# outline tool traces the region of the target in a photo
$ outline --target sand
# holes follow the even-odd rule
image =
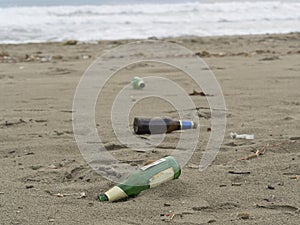
[[[210,121],[206,98],[202,96],[192,96],[199,111],[202,127],[199,143],[189,163],[183,168],[181,178],[143,192],[138,196],[127,201],[113,203],[96,201],[95,196],[109,189],[114,183],[97,174],[82,157],[75,140],[72,125],[72,105],[76,87],[83,73],[98,56],[117,46],[131,41],[102,41],[98,43],[67,45],[60,43],[27,44],[19,45],[0,45],[0,181],[0,224],[191,224],[291,224],[295,225],[300,223],[300,115],[300,33],[287,34],[217,37],[185,37],[166,40],[185,46],[202,57],[214,73],[223,91],[228,111],[226,135],[219,153],[211,166],[200,174],[198,167],[203,152],[206,146],[209,133]],[[135,74],[169,74],[167,69],[147,64],[124,72],[127,76],[124,81],[115,79],[107,89],[105,94],[97,103],[96,120],[103,142],[114,156],[133,165],[141,166],[147,159],[157,159],[172,152],[178,133],[169,134],[161,146],[152,152],[135,152],[123,146],[115,138],[110,122],[111,101],[114,93]],[[162,115],[176,117],[177,113],[164,100],[149,100],[135,107],[130,116],[139,115]],[[195,85],[177,72],[176,81],[188,92],[192,92]],[[254,134],[255,140],[233,139],[229,137],[230,132]],[[258,151],[265,153],[255,157],[250,157]]]

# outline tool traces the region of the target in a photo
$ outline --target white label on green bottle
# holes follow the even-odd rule
[[[105,194],[111,202],[115,201],[128,197],[126,193],[120,188],[117,186],[115,186],[106,192],[105,193]]]
[[[150,168],[163,162],[167,160],[165,158],[161,158],[163,159],[160,159],[152,163],[147,165],[140,168],[143,172],[144,171]]]
[[[173,167],[171,167],[155,175],[151,178],[150,178],[149,182],[150,188],[156,187],[157,186],[165,182],[173,179],[174,177],[174,171]]]

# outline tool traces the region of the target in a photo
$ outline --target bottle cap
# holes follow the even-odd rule
[[[101,202],[106,201],[108,201],[108,197],[104,194],[100,194],[98,197]]]

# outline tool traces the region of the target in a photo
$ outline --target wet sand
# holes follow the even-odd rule
[[[20,45],[0,45],[0,165],[0,224],[178,224],[291,224],[295,225],[300,223],[300,115],[300,33],[290,34],[216,37],[185,37],[165,40],[185,46],[203,59],[214,73],[222,89],[228,110],[226,134],[219,153],[211,166],[200,174],[198,166],[209,137],[210,115],[205,96],[191,96],[199,110],[199,118],[201,126],[201,137],[192,158],[182,170],[181,178],[143,192],[135,198],[116,203],[98,202],[95,196],[109,189],[114,183],[97,174],[82,157],[75,140],[72,125],[72,105],[76,87],[83,73],[98,56],[120,45],[131,41],[103,41],[96,43],[69,45],[58,43],[26,44]],[[144,64],[133,68],[128,68],[124,73],[128,76],[125,81],[115,78],[98,102],[96,112],[96,123],[104,144],[114,156],[135,166],[141,166],[145,161],[159,158],[171,153],[178,136],[176,132],[168,135],[162,145],[152,152],[135,152],[119,143],[115,137],[110,122],[110,113],[113,93],[126,84],[126,80],[135,74],[143,76],[147,74],[167,74],[173,72],[158,65]],[[173,117],[177,116],[171,105],[161,100],[148,100],[136,106],[130,116],[139,115],[161,115]],[[175,76],[177,82],[188,92],[192,92],[195,85],[178,72]],[[254,140],[233,139],[229,136],[230,132],[254,134]]]

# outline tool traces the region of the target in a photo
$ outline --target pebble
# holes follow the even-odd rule
[[[241,186],[243,184],[241,183],[232,183],[232,186]]]
[[[250,218],[250,214],[247,212],[241,212],[238,214],[238,218],[245,220],[249,219]]]
[[[93,202],[89,202],[88,205],[90,206],[94,206],[94,203]]]
[[[38,165],[34,165],[30,167],[32,170],[37,170],[41,168],[43,166]]]
[[[290,140],[300,140],[300,137],[291,137]]]

